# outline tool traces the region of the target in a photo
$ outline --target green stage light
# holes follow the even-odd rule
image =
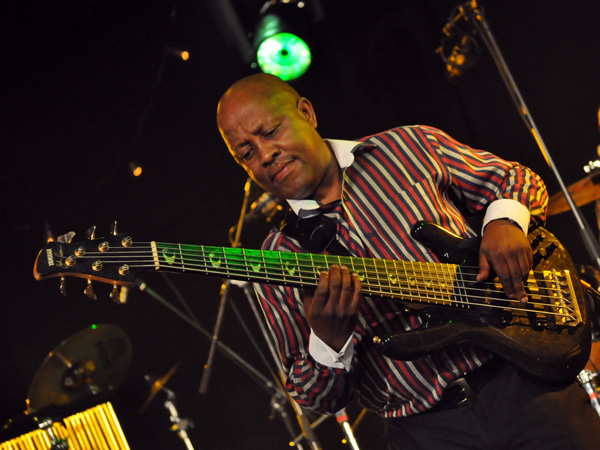
[[[273,74],[285,80],[292,80],[301,76],[306,72],[311,63],[311,51],[306,42],[298,34],[304,32],[309,22],[308,12],[304,2],[288,0],[268,3],[261,13],[254,37],[254,48],[256,52],[256,61],[263,72]]]
[[[277,76],[284,80],[292,80],[298,78],[306,72],[311,63],[311,52],[306,42],[296,35],[289,33],[277,33],[265,39],[259,46],[257,50],[257,63],[263,72],[272,74]]]

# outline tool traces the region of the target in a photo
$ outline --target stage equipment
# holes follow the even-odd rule
[[[569,186],[568,190],[571,195],[573,200],[577,206],[582,206],[592,202],[592,201],[600,199],[600,161],[590,161],[588,165],[584,167],[584,171],[590,175]],[[554,215],[570,210],[569,205],[563,193],[559,192],[550,197],[548,207],[548,215]]]
[[[30,421],[36,425],[38,429],[0,444],[0,450],[18,449],[37,450],[57,450],[68,449],[87,450],[104,449],[127,450],[129,447],[111,403],[106,401],[106,395],[120,386],[125,378],[131,362],[132,351],[130,339],[122,329],[109,323],[89,326],[64,340],[48,354],[34,376],[28,391],[25,414],[16,421],[10,421],[9,425]],[[104,398],[103,403],[77,413],[82,404],[100,403],[99,398]]]
[[[312,55],[307,38],[311,28],[323,19],[323,10],[319,0],[270,0],[265,2],[259,11],[254,12],[258,15],[257,21],[243,23],[230,0],[209,0],[208,4],[213,13],[214,19],[223,31],[224,38],[231,44],[236,46],[244,62],[254,68],[259,67],[263,72],[272,74],[289,81],[302,76],[308,69],[312,61]]]
[[[260,328],[273,360],[277,366],[278,372],[277,376],[280,378],[278,385],[282,387],[285,383],[284,370],[274,341],[266,326],[264,316],[258,309],[256,303],[256,296],[250,283],[242,281],[232,281],[231,283],[241,288],[246,296],[254,316]],[[291,446],[300,446],[302,440],[306,439],[311,448],[317,450],[321,448],[317,440],[313,430],[317,427],[330,416],[326,415],[322,416],[312,423],[306,422],[306,417],[303,413],[302,409],[292,400],[285,396],[296,411],[297,417],[303,433],[296,436],[290,443]],[[353,450],[359,450],[359,446],[356,440],[353,432],[354,428],[350,423],[348,415],[345,408],[335,413],[336,420],[342,429],[346,436],[343,443],[349,443]],[[273,408],[281,408],[281,405],[275,403],[277,397],[274,397],[272,402]],[[243,319],[236,309],[234,309],[241,323],[243,323]],[[292,428],[288,426],[288,430],[292,432]],[[250,339],[254,338],[247,332]]]
[[[582,286],[585,288],[590,312],[592,328],[592,343],[590,355],[587,363],[584,369],[577,376],[578,381],[589,395],[591,404],[600,416],[600,390],[597,384],[597,379],[599,375],[598,369],[600,366],[600,293],[598,290],[600,287],[600,272],[592,266],[588,265],[579,266],[579,274]]]
[[[165,385],[178,368],[180,364],[176,363],[167,374],[159,378],[153,375],[147,375],[143,378],[151,385],[151,390],[150,395],[145,403],[140,410],[140,414],[142,414],[155,397],[157,393],[161,391],[166,393],[167,397],[164,403],[164,406],[170,414],[170,420],[172,424],[170,430],[176,432],[185,445],[188,450],[195,450],[187,433],[188,426],[193,428],[193,424],[189,421],[180,417],[176,405],[176,396],[174,392],[166,388]]]
[[[598,373],[594,373],[586,369],[581,372],[577,377],[578,380],[590,397],[590,402],[596,411],[600,416],[600,404],[598,391],[594,380]]]
[[[310,48],[301,35],[305,30],[309,20],[307,16],[308,12],[304,1],[279,1],[266,1],[260,12],[260,18],[256,27],[254,38],[254,45],[258,65],[263,72],[275,75],[284,80],[293,80],[303,75],[308,69],[311,63],[312,57]]]
[[[44,419],[39,422],[39,429],[25,434],[0,444],[0,450],[64,450],[68,449],[81,450],[95,450],[99,449],[122,450],[130,450],[126,439],[112,405],[109,401],[64,418],[60,421],[54,421],[50,419]]]
[[[442,30],[442,36],[440,46],[436,51],[440,56],[445,64],[447,78],[451,81],[462,75],[470,68],[474,65],[479,54],[480,50],[475,31],[465,19],[465,8],[459,5],[451,12],[451,17],[446,25]]]
[[[576,220],[581,238],[591,259],[596,266],[600,268],[600,243],[593,234],[589,225],[581,213],[570,194],[535,124],[507,65],[493,36],[485,17],[483,9],[477,0],[473,0],[458,6],[458,13],[451,17],[443,30],[452,29],[463,23],[472,26],[483,40],[491,54],[502,78],[527,128],[531,133],[546,161],[556,178],[564,195],[566,201]]]
[[[129,169],[133,176],[137,177],[141,175],[143,170],[141,166],[141,165],[134,161],[130,161],[129,164]]]
[[[200,394],[206,392],[212,368],[214,353],[214,349],[222,345],[219,336],[222,324],[230,286],[235,285],[243,290],[258,324],[277,370],[271,373],[273,381],[268,384],[274,392],[271,403],[274,412],[278,413],[291,436],[290,445],[302,449],[302,441],[305,440],[311,449],[318,450],[322,448],[313,429],[329,416],[323,416],[314,423],[310,423],[303,409],[287,395],[284,386],[284,373],[280,358],[271,335],[266,327],[264,316],[257,308],[256,303],[257,299],[249,283],[230,279],[225,279],[222,284],[219,308],[211,340],[211,346],[199,387]],[[283,209],[280,202],[269,194],[264,192],[254,201],[250,202],[253,188],[257,185],[249,177],[244,187],[244,194],[242,206],[237,224],[230,228],[230,243],[233,248],[239,247],[242,231],[244,224],[266,213],[268,220],[272,220],[273,216]],[[261,357],[268,367],[267,359],[247,327],[243,318],[233,303],[230,303],[248,337]],[[294,410],[302,434],[296,435],[292,422],[284,407],[286,403]],[[349,440],[353,445],[354,450],[359,450],[351,429],[345,421],[341,425]],[[346,410],[341,410],[344,415]]]
[[[27,413],[31,414],[43,408],[51,406],[65,406],[94,396],[98,394],[118,388],[124,380],[131,362],[132,350],[129,338],[124,331],[114,325],[98,324],[84,329],[63,341],[52,351],[47,356],[35,375],[29,388],[27,402]]]

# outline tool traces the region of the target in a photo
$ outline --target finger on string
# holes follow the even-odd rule
[[[515,281],[513,277],[512,273],[506,261],[497,262],[494,267],[494,270],[499,279],[504,291],[505,295],[509,298],[515,298],[516,292],[515,285]],[[520,283],[520,277],[519,280]]]
[[[476,278],[476,282],[482,282],[486,280],[490,275],[490,265],[488,261],[486,256],[483,254],[481,254],[479,260],[479,270]]]
[[[350,271],[347,266],[340,266],[341,286],[339,302],[338,307],[340,313],[346,313],[350,304],[351,304],[353,296],[353,282],[352,275]]]
[[[353,292],[353,296],[352,300],[350,304],[350,313],[358,313],[360,302],[362,298],[362,291],[361,293],[362,288],[360,280],[356,273],[351,273],[352,280]]]
[[[328,306],[332,308],[336,308],[339,304],[340,300],[340,295],[342,288],[342,284],[343,282],[340,267],[336,265],[331,265],[329,272],[328,297]]]
[[[326,306],[329,293],[329,273],[324,271],[320,274],[316,289],[315,288],[314,294],[311,300],[311,308],[313,313],[321,312]]]

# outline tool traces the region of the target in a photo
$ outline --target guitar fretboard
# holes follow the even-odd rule
[[[373,295],[407,299],[419,292],[420,301],[429,299],[432,304],[449,303],[456,293],[456,282],[464,284],[461,268],[459,265],[374,259],[332,255],[310,254],[205,246],[186,245],[156,242],[151,244],[154,259],[160,268],[181,271],[198,271],[207,275],[218,275],[228,278],[289,286],[305,287],[316,286],[319,274],[334,265],[345,266],[358,275],[365,293]]]

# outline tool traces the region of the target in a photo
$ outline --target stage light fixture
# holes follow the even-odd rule
[[[130,161],[129,164],[129,169],[133,176],[138,177],[142,174],[143,169],[142,168],[138,163],[134,161]]]
[[[266,2],[261,11],[260,17],[254,37],[254,46],[258,65],[263,72],[275,75],[284,80],[293,80],[303,75],[310,66],[312,57],[310,48],[304,39],[300,36],[305,29],[309,21],[306,5],[303,1],[284,0],[276,1]]]
[[[190,57],[190,55],[188,51],[170,47],[165,47],[165,51],[169,54],[181,59],[183,61],[187,61]]]

